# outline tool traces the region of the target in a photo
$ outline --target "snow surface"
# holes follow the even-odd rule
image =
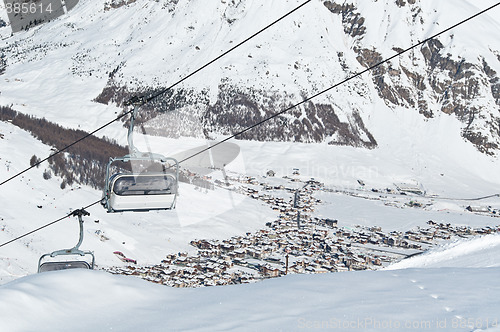
[[[0,105],[13,104],[19,111],[48,119],[69,127],[92,130],[111,120],[119,109],[114,105],[104,105],[92,101],[108,83],[108,74],[122,65],[113,80],[132,89],[136,86],[165,87],[173,84],[302,3],[298,0],[276,1],[182,1],[167,3],[161,1],[139,0],[116,9],[106,10],[104,4],[98,1],[81,1],[71,12],[48,23],[10,37],[10,26],[0,28],[0,47],[5,48],[8,66],[0,81]],[[230,82],[267,91],[283,91],[297,99],[303,91],[311,95],[345,79],[344,64],[351,74],[364,69],[357,61],[353,47],[359,42],[359,48],[376,49],[385,57],[394,55],[394,47],[405,48],[495,3],[491,0],[484,0],[479,3],[465,0],[420,1],[414,6],[397,7],[389,1],[352,1],[365,20],[366,34],[362,40],[346,35],[340,18],[331,14],[321,1],[314,0],[276,25],[240,47],[182,84],[184,88],[208,89],[213,103],[222,78],[229,78]],[[490,32],[499,30],[499,8],[495,9],[466,25],[458,27],[441,38],[447,52],[479,65],[485,60],[494,71],[500,72],[498,37]],[[341,121],[346,121],[350,110],[359,109],[364,122],[375,109],[369,108],[377,94],[366,75],[314,99],[319,103],[325,101],[333,106]],[[418,67],[424,59],[404,57],[393,61],[402,61],[406,67]],[[118,124],[100,133],[113,137],[121,135]],[[495,101],[476,100],[478,107],[495,107]],[[340,64],[339,51],[347,63]],[[356,91],[352,99],[343,97]]]
[[[172,330],[217,331],[241,330],[290,331],[309,329],[327,329],[381,331],[386,330],[468,331],[475,330],[498,331],[500,287],[498,283],[499,267],[470,269],[454,268],[411,269],[388,271],[355,272],[314,275],[292,275],[248,285],[186,289],[168,288],[130,277],[117,276],[98,271],[70,270],[62,272],[49,272],[22,278],[0,287],[0,317],[3,330],[12,331],[111,331],[159,331]]]
[[[133,277],[117,276],[98,271],[69,271],[34,274],[38,257],[44,253],[73,245],[77,239],[77,223],[74,217],[2,248],[0,256],[0,277],[4,285],[0,286],[0,320],[3,331],[77,331],[196,330],[203,331],[226,330],[302,330],[306,328],[351,328],[377,331],[406,326],[419,330],[468,331],[476,329],[494,331],[498,321],[500,288],[497,281],[500,270],[500,236],[493,235],[450,244],[388,267],[394,271],[348,272],[320,275],[291,275],[254,284],[194,289],[175,289],[150,283]],[[103,267],[123,264],[111,253],[118,249],[143,264],[157,264],[168,252],[189,251],[188,241],[195,238],[224,238],[258,229],[277,216],[272,210],[242,196],[219,189],[206,194],[183,184],[176,212],[108,215],[100,206],[89,208],[90,216],[85,224],[85,239],[81,248],[94,250],[98,266]],[[246,142],[238,142],[241,148],[240,162],[228,167],[228,172],[261,175],[272,167],[279,174],[271,183],[284,182],[279,176],[291,173],[292,167],[299,167],[304,180],[314,175],[330,184],[326,187],[366,195],[370,191],[357,190],[356,177],[363,173],[370,184],[389,186],[398,180],[415,178],[435,192],[462,197],[490,193],[499,186],[484,179],[482,173],[492,165],[480,162],[482,155],[476,155],[477,168],[471,168],[444,158],[427,160],[429,167],[421,168],[416,173],[409,160],[395,164],[382,158],[385,149],[370,151],[322,145]],[[59,188],[60,179],[43,180],[43,166],[24,177],[7,183],[0,193],[3,202],[0,241],[5,241],[59,217],[70,210],[99,199],[101,193],[87,187]],[[385,205],[383,201],[365,199],[341,193],[321,192],[316,196],[323,201],[315,212],[315,216],[339,219],[339,226],[378,225],[387,230],[404,230],[423,225],[430,219],[460,225],[481,226],[498,224],[498,219],[469,213],[463,209],[467,201],[451,200],[438,201],[433,209],[403,209]],[[0,130],[5,136],[0,145],[3,178],[26,166],[34,149],[48,153],[49,149],[25,132],[8,123],[0,123]],[[343,165],[352,165],[356,171],[338,171],[332,176],[317,174],[319,170],[331,171],[332,166],[342,170]],[[185,139],[185,150],[203,144],[201,140]],[[103,242],[96,234],[97,230],[111,239]],[[415,198],[389,197],[389,202]],[[312,157],[323,155],[310,169]],[[498,197],[486,202],[499,207]],[[434,174],[439,170],[447,171],[444,177]],[[16,140],[16,149],[12,151],[12,140]],[[153,146],[163,141],[150,140]],[[443,178],[442,185],[433,178]],[[441,150],[441,157],[450,155]]]
[[[487,236],[445,244],[438,248],[429,252],[403,260],[388,267],[389,270],[419,267],[431,268],[434,267],[461,267],[472,268],[476,267],[480,268],[485,267],[499,267],[500,262],[498,258],[500,254],[500,235],[487,235]]]
[[[101,271],[66,271],[34,275],[39,255],[76,244],[78,233],[76,218],[70,218],[1,248],[0,252],[0,331],[72,331],[257,330],[299,330],[318,327],[381,330],[408,322],[413,330],[497,330],[500,310],[498,278],[500,274],[499,235],[491,235],[448,244],[375,272],[350,272],[320,275],[292,275],[255,284],[195,289],[171,289],[131,277],[110,275]],[[342,87],[332,97],[340,109],[354,103],[363,104],[363,119],[380,146],[373,150],[315,144],[237,141],[240,153],[227,168],[228,173],[262,177],[270,168],[277,172],[276,182],[299,167],[303,181],[313,176],[335,191],[316,194],[322,201],[313,216],[338,219],[339,226],[376,225],[388,231],[424,226],[428,220],[477,227],[498,225],[500,219],[466,212],[464,207],[473,203],[500,209],[499,197],[482,201],[462,200],[500,192],[500,159],[479,153],[471,144],[460,139],[461,124],[456,118],[440,113],[430,120],[402,108],[389,109],[381,100],[342,100]],[[222,15],[215,3],[204,1],[178,2],[179,10],[165,19],[168,8],[155,1],[138,1],[114,11],[104,11],[101,2],[84,2],[69,14],[43,26],[2,41],[2,47],[20,40],[29,45],[45,45],[45,49],[30,48],[25,58],[10,64],[0,83],[0,105],[14,104],[15,110],[49,119],[70,127],[93,130],[114,117],[117,107],[91,102],[106,84],[107,73],[125,58],[124,78],[157,86],[177,80],[216,55],[253,31],[252,26],[264,24],[297,5],[298,1],[255,1],[227,7],[223,15],[241,20],[237,28],[221,24],[216,30],[205,26],[220,21],[192,21],[192,10],[203,10],[206,18]],[[85,238],[81,248],[95,251],[98,267],[123,265],[112,252],[118,250],[142,264],[157,264],[166,254],[194,250],[188,243],[195,238],[222,239],[258,230],[277,217],[276,212],[255,200],[220,188],[206,193],[182,183],[177,208],[174,212],[107,214],[99,205],[89,209],[91,216],[85,219]],[[236,76],[240,81],[251,80],[255,71],[269,71],[286,87],[296,80],[307,87],[310,79],[305,71],[288,75],[290,65],[310,61],[310,51],[329,45],[334,50],[348,52],[354,42],[344,35],[339,21],[333,22],[320,41],[312,40],[309,33],[320,25],[308,19],[312,15],[325,24],[330,17],[317,1],[309,12],[293,18],[287,33],[311,44],[310,48],[291,47],[279,33],[255,42],[219,63],[215,69],[188,84],[217,84],[219,76]],[[42,179],[45,164],[0,187],[0,240],[1,244],[101,198],[100,192],[85,186],[59,187],[61,178]],[[387,40],[414,42],[478,10],[471,1],[422,2],[423,15],[430,23],[439,18],[441,26],[430,25],[409,41],[399,12],[381,12],[381,2],[358,1],[359,10],[377,12],[380,18],[367,21],[369,35],[363,40],[367,47],[385,35]],[[51,149],[12,124],[0,122],[0,181],[27,167],[31,156],[46,157]],[[500,71],[489,45],[475,35],[491,34],[490,26],[498,26],[498,15],[489,15],[486,24],[477,24],[478,30],[456,34],[447,47],[463,47],[462,54],[469,59],[482,55]],[[432,205],[424,209],[401,208],[406,201],[423,198],[372,195],[370,188],[383,189],[401,183],[420,183],[433,198],[424,199]],[[145,136],[137,140],[139,148],[172,155],[207,144],[205,140],[190,138],[171,139]],[[338,82],[337,60],[320,56],[313,61],[311,76],[325,77],[325,86]],[[126,143],[126,132],[118,122],[101,133]],[[157,33],[169,24],[177,25],[182,34]],[[249,59],[258,59],[272,48],[272,57],[256,66]],[[148,55],[165,52],[163,59],[150,59]],[[271,88],[275,83],[271,80],[262,82],[264,88]],[[92,57],[97,49],[108,57]],[[384,55],[391,55],[393,45],[388,45]],[[150,40],[164,39],[165,43],[140,42]],[[161,60],[162,66],[144,66]],[[145,30],[143,21],[156,27]],[[481,1],[482,8],[494,1]],[[360,65],[353,62],[348,67],[355,69]],[[367,184],[360,189],[358,178]],[[101,36],[113,36],[103,43]]]

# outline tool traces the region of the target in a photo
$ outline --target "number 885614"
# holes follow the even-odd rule
[[[6,6],[7,14],[28,14],[43,13],[45,12],[50,13],[53,11],[51,7],[51,2],[44,6],[42,3],[37,4],[33,2],[29,3],[25,2],[21,3],[16,1],[12,2],[6,2]]]

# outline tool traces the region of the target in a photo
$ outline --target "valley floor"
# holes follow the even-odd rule
[[[367,190],[363,188],[354,191],[334,190],[315,180],[302,181],[296,176],[285,176],[281,179],[235,175],[222,181],[216,181],[218,185],[264,202],[280,213],[275,221],[267,223],[265,228],[242,236],[235,236],[225,240],[205,239],[192,240],[190,244],[198,249],[194,255],[183,252],[167,254],[161,263],[150,266],[131,264],[124,266],[103,268],[110,273],[137,276],[155,283],[176,287],[197,287],[249,283],[264,279],[292,274],[337,272],[359,270],[376,270],[405,258],[421,254],[437,246],[483,235],[500,233],[500,225],[479,227],[461,226],[429,220],[424,227],[418,226],[406,231],[387,231],[378,226],[341,226],[336,219],[313,217],[316,207],[323,202],[317,196],[333,200],[331,192],[360,199],[382,201],[387,208],[430,209],[437,197],[429,198],[422,194],[416,195],[402,191],[387,189],[381,195],[378,189]],[[497,211],[486,209],[480,214],[494,218],[499,216]]]

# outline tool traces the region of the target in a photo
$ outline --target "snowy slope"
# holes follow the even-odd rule
[[[442,268],[313,275],[293,275],[248,285],[191,289],[179,289],[163,287],[130,277],[114,276],[102,272],[74,271],[41,274],[20,279],[0,287],[0,316],[3,329],[10,331],[90,331],[134,331],[141,330],[154,331],[177,330],[206,331],[236,330],[241,331],[293,331],[308,328],[330,328],[375,331],[412,329],[417,330],[464,331],[479,330],[498,331],[500,289],[496,281],[500,270],[496,268],[470,270],[461,268]]]
[[[444,245],[429,252],[399,262],[391,265],[388,269],[420,268],[451,267],[464,267],[468,268],[487,267],[498,267],[498,256],[500,249],[500,235],[489,235],[469,240],[464,240]]]
[[[500,248],[497,235],[466,241],[407,260],[411,269],[402,269],[402,264],[394,264],[391,271],[350,272],[315,275],[292,275],[247,285],[190,289],[176,289],[152,284],[132,277],[116,276],[97,271],[70,270],[29,276],[0,286],[0,317],[3,330],[14,331],[89,331],[105,331],[109,330],[134,331],[139,329],[151,331],[178,330],[212,331],[217,330],[301,330],[305,328],[327,328],[378,331],[390,329],[401,330],[411,329],[419,330],[468,331],[474,330],[499,331],[500,289],[498,285]],[[474,261],[479,252],[490,260]],[[430,266],[421,260],[424,256],[434,263]]]
[[[235,235],[257,230],[276,217],[276,213],[270,209],[263,209],[262,204],[238,194],[221,189],[205,192],[195,190],[194,186],[181,183],[180,194],[176,210],[171,212],[130,213],[107,214],[101,206],[97,205],[89,209],[91,216],[85,218],[85,237],[81,248],[95,250],[98,265],[103,266],[117,265],[123,264],[111,253],[118,250],[136,259],[142,264],[157,264],[166,254],[194,250],[188,243],[195,238],[225,238]],[[18,236],[64,216],[72,210],[86,206],[100,199],[102,193],[88,187],[75,185],[62,190],[59,186],[62,180],[54,176],[49,180],[43,180],[42,173],[48,165],[44,164],[28,173],[5,184],[0,191],[2,206],[0,214],[0,242],[4,243]],[[34,237],[28,237],[4,247],[0,255],[0,280],[5,281],[21,275],[35,273],[38,257],[45,253],[74,246],[78,240],[78,222],[76,218],[69,218],[41,231]],[[4,179],[27,167],[33,152],[50,154],[50,148],[40,143],[27,133],[8,123],[0,122],[0,132],[5,136],[0,141],[1,178]],[[101,234],[110,239],[102,242]]]
[[[263,182],[262,174],[273,168],[279,177],[291,174],[294,167],[299,168],[304,181],[313,177],[325,183],[326,188],[369,195],[371,188],[394,187],[395,182],[419,180],[435,198],[396,196],[381,200],[365,199],[334,192],[318,192],[315,196],[322,201],[312,216],[338,219],[340,226],[352,227],[356,225],[379,226],[386,230],[406,231],[417,226],[425,226],[428,220],[474,227],[499,225],[498,218],[473,214],[464,209],[471,204],[488,205],[500,210],[500,203],[497,197],[478,202],[457,199],[478,197],[496,193],[500,181],[496,179],[494,169],[498,169],[498,162],[481,162],[480,158],[489,159],[471,149],[471,153],[480,155],[472,165],[462,164],[444,151],[440,151],[441,159],[427,159],[424,167],[415,169],[410,159],[395,163],[390,157],[390,151],[383,148],[368,152],[348,147],[337,147],[321,144],[264,143],[239,141],[240,155],[226,167],[229,174],[246,174],[256,176]],[[195,238],[222,239],[260,229],[268,222],[277,219],[277,212],[257,201],[219,188],[206,193],[182,183],[176,211],[164,212],[108,214],[98,204],[89,209],[91,216],[85,219],[85,238],[81,248],[95,250],[98,265],[103,267],[123,264],[111,253],[118,249],[143,264],[157,264],[166,254],[195,250],[188,243]],[[61,190],[59,185],[62,180],[55,177],[45,181],[41,175],[46,166],[43,165],[4,185],[0,193],[2,203],[0,239],[3,243],[60,217],[77,208],[88,205],[100,199],[101,193],[93,189],[76,185]],[[1,277],[4,282],[36,271],[36,261],[41,254],[74,245],[77,241],[78,231],[76,218],[70,218],[1,249]],[[0,142],[1,167],[0,172],[2,179],[26,167],[32,154],[36,151],[37,155],[48,154],[50,149],[34,139],[27,133],[8,123],[0,123],[0,131],[5,136]],[[171,147],[171,155],[203,144],[202,140],[193,139],[175,140],[184,144],[173,145],[171,139],[149,138],[149,145],[154,151],[165,152],[159,147]],[[385,205],[389,202],[402,205],[414,199],[433,204],[425,209],[399,208]],[[364,179],[368,187],[359,192],[358,178]],[[14,142],[20,146],[13,151]],[[102,241],[101,234],[110,239]],[[322,159],[314,160],[320,154]],[[446,172],[442,177],[439,172]]]
[[[5,37],[0,47],[7,60],[7,68],[0,81],[0,104],[11,104],[20,112],[41,116],[67,126],[91,130],[112,119],[120,110],[121,92],[129,94],[171,85],[298,5],[302,1],[249,1],[225,2],[140,0],[112,9],[102,2],[82,1],[68,14],[48,23],[10,37],[8,25],[0,30]],[[352,11],[331,12],[323,1],[313,1],[278,24],[189,79],[175,89],[177,101],[165,99],[162,103],[175,107],[177,116],[170,120],[166,129],[163,122],[153,123],[151,130],[164,129],[170,135],[205,136],[203,129],[214,135],[233,133],[249,117],[258,119],[326,88],[363,69],[378,57],[392,56],[396,49],[404,49],[490,5],[495,1],[482,1],[481,5],[468,1],[411,2],[387,1],[352,1]],[[441,44],[428,59],[423,48],[395,60],[378,72],[364,75],[315,99],[313,105],[328,105],[327,113],[302,107],[279,118],[289,126],[271,122],[264,130],[248,134],[252,139],[310,141],[374,147],[386,137],[373,122],[373,116],[384,122],[393,122],[408,116],[423,122],[430,116],[439,119],[449,113],[460,122],[449,133],[454,143],[465,137],[479,149],[493,153],[497,143],[498,75],[500,71],[498,37],[488,32],[499,29],[497,9],[438,38]],[[349,34],[350,17],[358,17],[364,32],[358,35]],[[93,101],[106,88],[110,88],[112,96],[107,105]],[[112,137],[121,137],[116,124],[102,133]],[[404,130],[413,131],[413,127],[397,123]],[[420,127],[417,133],[424,135]]]

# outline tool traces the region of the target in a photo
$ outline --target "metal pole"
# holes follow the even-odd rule
[[[138,111],[138,105],[136,105],[135,104],[134,109],[131,115],[129,128],[128,133],[128,138],[127,136],[130,153],[130,155],[134,155],[136,154],[138,150],[135,147],[133,143],[133,134],[135,118],[136,118]]]
[[[294,195],[294,208],[297,208],[297,205],[299,197],[299,190],[297,190]]]
[[[222,168],[221,168],[223,176],[225,183],[226,186],[229,186],[230,184],[228,180],[227,173],[226,175],[225,168],[226,164],[223,164]]]

